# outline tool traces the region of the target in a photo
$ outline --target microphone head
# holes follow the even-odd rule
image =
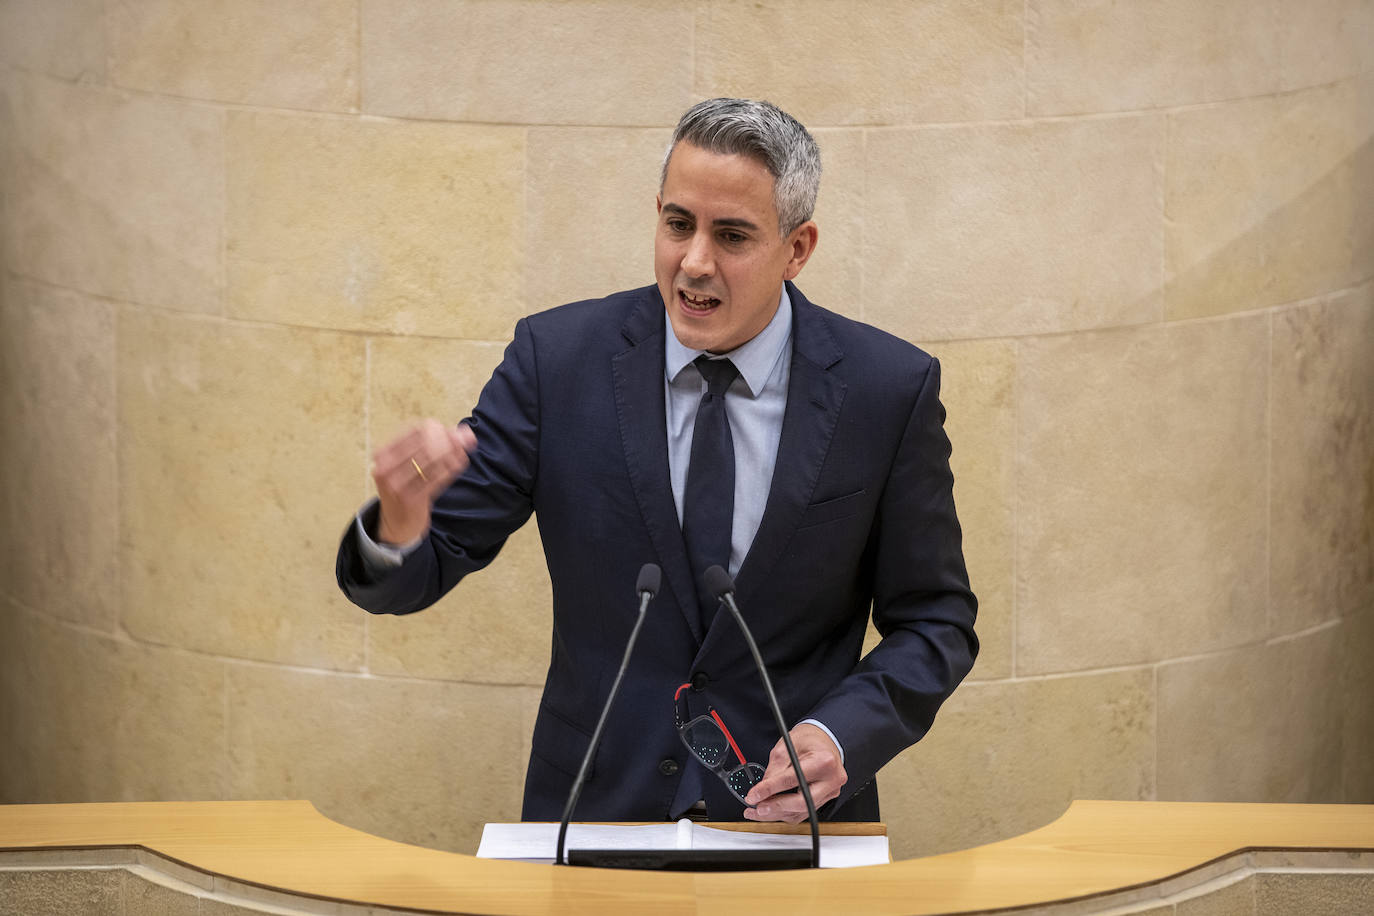
[[[636,586],[636,592],[641,595],[647,593],[650,597],[655,596],[661,585],[661,570],[658,565],[651,563],[646,563],[641,568],[638,575]]]
[[[718,600],[722,600],[728,594],[732,594],[734,590],[733,581],[727,572],[720,565],[714,565],[705,570],[703,577],[703,581],[711,595]]]

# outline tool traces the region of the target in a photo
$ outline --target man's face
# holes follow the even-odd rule
[[[783,282],[796,276],[814,248],[817,234],[815,223],[809,221],[781,238],[773,196],[774,178],[762,163],[746,156],[717,154],[682,141],[673,150],[658,201],[658,221],[655,239],[655,275],[676,337],[688,348],[720,353],[732,350],[756,336],[769,322],[777,309]]]

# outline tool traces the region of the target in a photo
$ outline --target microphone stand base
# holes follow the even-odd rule
[[[812,867],[812,852],[810,848],[793,849],[695,850],[601,849],[572,849],[567,851],[568,864],[575,866],[680,871],[753,871],[807,868]]]

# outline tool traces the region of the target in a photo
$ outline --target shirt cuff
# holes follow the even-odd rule
[[[365,569],[370,572],[381,572],[401,566],[408,555],[418,548],[424,539],[423,535],[403,545],[393,545],[376,542],[367,530],[363,517],[377,502],[375,497],[360,509],[355,518],[355,524],[358,541],[359,550]]]
[[[840,754],[840,762],[842,766],[844,762],[844,748],[830,729],[820,721],[813,718],[808,718],[797,724],[811,724],[823,731],[834,743]]]

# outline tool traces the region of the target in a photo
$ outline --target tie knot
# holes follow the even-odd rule
[[[694,363],[707,383],[709,395],[721,398],[739,373],[732,361],[728,359],[710,359],[704,354],[695,359]]]

